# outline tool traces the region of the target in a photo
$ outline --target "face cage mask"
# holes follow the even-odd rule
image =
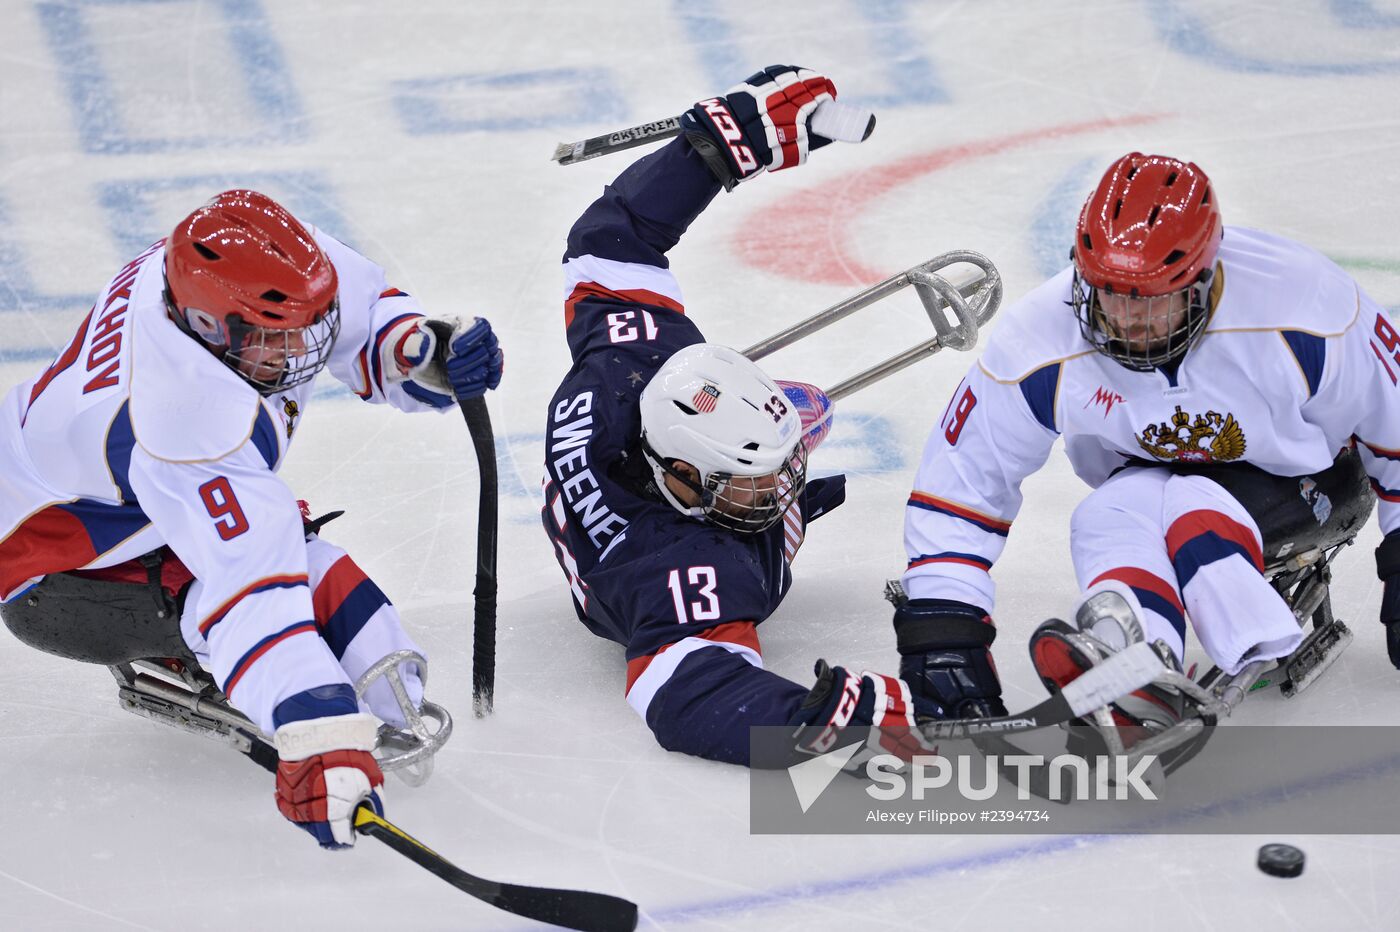
[[[1137,371],[1147,371],[1178,361],[1201,335],[1209,317],[1208,299],[1214,271],[1204,271],[1195,283],[1183,290],[1187,296],[1187,305],[1180,324],[1155,341],[1141,339],[1123,340],[1112,333],[1099,299],[1099,289],[1089,285],[1075,269],[1073,275],[1071,299],[1069,303],[1079,323],[1084,338],[1098,351],[1108,356],[1127,368]],[[1149,302],[1146,323],[1149,333],[1154,314],[1171,314],[1171,300],[1177,293],[1138,299]],[[1158,312],[1156,304],[1160,300],[1163,308]]]
[[[229,323],[231,343],[222,355],[221,360],[263,395],[271,395],[309,382],[326,366],[339,330],[340,317],[337,297],[319,321],[306,327],[288,330],[274,329]],[[301,336],[302,349],[298,350],[293,341],[295,336]]]
[[[668,459],[659,455],[642,436],[643,451],[652,464],[659,491],[677,509],[694,517],[700,517],[716,526],[743,534],[758,534],[774,526],[798,498],[805,487],[808,451],[800,441],[779,470],[758,476],[738,476],[716,472],[709,475],[702,486],[675,470]],[[700,497],[701,505],[687,508],[666,488],[663,474],[676,478]]]

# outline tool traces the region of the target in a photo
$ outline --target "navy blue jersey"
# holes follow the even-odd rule
[[[701,678],[681,688],[675,674],[691,653],[707,653],[693,665],[736,662],[775,682],[759,690],[772,702],[763,724],[784,724],[806,690],[763,671],[755,627],[774,612],[792,583],[790,565],[810,520],[841,502],[845,477],[811,481],[785,520],[758,534],[742,535],[681,514],[656,493],[651,471],[640,450],[640,397],[644,387],[675,351],[705,339],[684,311],[679,288],[664,255],[720,188],[684,140],[679,140],[630,167],[574,225],[565,259],[567,337],[574,363],[550,402],[547,426],[544,525],[569,583],[578,616],[593,632],[626,647],[629,702],[657,729],[651,702],[664,688],[672,705],[690,706],[710,696],[712,679]],[[732,760],[743,738],[722,722],[714,754],[685,739],[662,744]]]
[[[787,524],[781,522],[759,534],[741,536],[684,515],[648,490],[651,476],[638,447],[640,432],[639,399],[643,387],[674,351],[703,339],[697,328],[679,310],[589,298],[577,304],[569,330],[576,363],[552,399],[546,437],[545,525],[555,544],[557,558],[569,576],[579,617],[594,633],[625,645],[629,661],[652,653],[699,630],[733,622],[760,623],[774,611],[791,585]],[[639,320],[636,329],[653,335],[619,343],[609,341],[610,320]],[[818,479],[798,502],[801,515],[832,483]]]

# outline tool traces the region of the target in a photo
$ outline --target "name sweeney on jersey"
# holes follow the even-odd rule
[[[602,549],[628,525],[626,520],[601,503],[602,493],[588,460],[588,445],[593,436],[594,422],[592,414],[593,391],[585,391],[556,405],[553,417],[552,443],[549,450],[551,471],[559,485],[563,499],[578,517],[589,538],[597,548]]]

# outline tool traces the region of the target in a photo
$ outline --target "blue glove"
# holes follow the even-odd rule
[[[488,390],[494,390],[499,384],[503,373],[504,357],[497,338],[487,320],[479,317],[465,330],[454,331],[445,365],[448,379],[458,400],[466,400],[481,396]]]
[[[898,649],[901,656],[900,674],[917,698],[940,706],[946,713],[938,717],[1005,716],[1007,712],[1001,698],[1001,685],[989,651],[997,632],[986,612],[972,605],[958,601],[937,599],[913,599],[897,606],[894,621]]]
[[[809,132],[808,122],[819,103],[836,98],[836,88],[828,78],[799,66],[773,65],[753,75],[723,96],[700,101],[681,117],[682,131],[726,191],[765,169],[776,171],[804,163],[809,152],[832,141]]]

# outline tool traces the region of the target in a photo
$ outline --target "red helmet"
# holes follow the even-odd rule
[[[1191,286],[1204,271],[1212,270],[1224,229],[1209,179],[1197,165],[1170,158],[1133,152],[1113,163],[1085,204],[1078,221],[1073,259],[1080,274],[1090,286],[1134,296],[1164,295]]]
[[[1082,209],[1071,256],[1076,270],[1072,301],[1086,337],[1097,348],[1132,368],[1149,368],[1179,358],[1203,330],[1208,315],[1206,295],[1223,235],[1223,224],[1209,179],[1197,165],[1167,157],[1133,152],[1113,162]],[[1105,327],[1095,294],[1099,291],[1136,298],[1189,293],[1189,313],[1173,328],[1168,339],[1153,347],[1131,346]]]
[[[165,245],[166,299],[176,323],[219,353],[227,364],[263,392],[292,387],[313,377],[325,364],[338,327],[338,280],[334,267],[308,230],[280,205],[259,192],[233,189],[219,194],[178,224]]]

